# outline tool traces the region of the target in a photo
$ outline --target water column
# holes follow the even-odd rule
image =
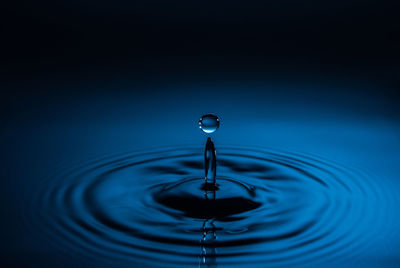
[[[205,148],[204,155],[205,176],[205,184],[211,186],[216,186],[216,152],[214,144],[211,138],[209,137],[208,137]],[[212,188],[214,187],[209,187]]]

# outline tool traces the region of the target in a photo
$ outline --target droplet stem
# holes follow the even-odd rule
[[[205,148],[204,156],[205,162],[205,183],[208,184],[216,185],[216,152],[214,144],[210,137],[207,140]]]

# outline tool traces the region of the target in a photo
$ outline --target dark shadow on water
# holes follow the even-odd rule
[[[273,171],[273,168],[263,165],[258,165],[260,164],[242,162],[240,163],[234,161],[230,161],[225,159],[220,159],[217,161],[219,166],[224,166],[229,168],[233,171],[238,172],[268,172]]]
[[[211,218],[215,218],[217,219],[229,217],[233,215],[252,210],[258,208],[262,204],[257,202],[240,197],[223,198],[221,199],[211,200],[203,198],[199,198],[194,196],[183,196],[168,195],[157,198],[157,201],[165,206],[181,211],[186,215],[190,217],[204,219]]]

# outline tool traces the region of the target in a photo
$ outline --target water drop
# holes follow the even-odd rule
[[[216,131],[219,127],[219,119],[217,116],[210,114],[206,114],[201,117],[199,121],[199,127],[203,132],[208,133],[212,133]]]

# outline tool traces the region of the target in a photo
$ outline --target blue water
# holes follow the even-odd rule
[[[389,101],[376,90],[364,91],[324,85],[314,85],[311,91],[300,85],[215,85],[175,85],[141,94],[124,91],[85,92],[53,96],[43,94],[22,100],[18,116],[5,121],[1,129],[2,164],[2,210],[5,216],[2,225],[2,249],[10,263],[31,266],[149,267],[334,267],[399,267],[400,240],[398,208],[400,202],[399,121],[388,112]],[[206,138],[196,125],[199,116],[209,112],[219,114],[222,128],[212,134],[217,152],[217,187],[214,192],[204,188],[204,146]],[[197,101],[204,95],[213,97]],[[122,87],[117,82],[109,87]],[[316,87],[326,90],[322,94]]]

